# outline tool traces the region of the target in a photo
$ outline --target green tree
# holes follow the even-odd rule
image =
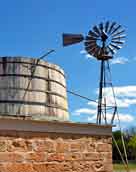
[[[128,143],[128,146],[131,153],[132,159],[135,159],[136,161],[136,135],[133,135],[130,139]]]
[[[122,149],[121,135],[121,131],[118,130],[118,131],[113,132],[113,135],[120,150]],[[113,141],[112,147],[113,153],[113,160],[117,161],[121,160],[120,156],[117,149],[115,142]],[[122,152],[122,151],[121,150],[121,152]]]
[[[128,140],[124,133],[123,132],[122,134],[120,130],[113,132],[113,135],[115,139],[119,149],[123,157],[126,156],[124,154],[124,150],[122,141],[121,136],[123,134],[123,136],[125,144],[126,149],[128,152]],[[121,161],[121,158],[116,146],[114,140],[112,145],[114,146],[112,146],[113,150],[113,160],[117,161]]]

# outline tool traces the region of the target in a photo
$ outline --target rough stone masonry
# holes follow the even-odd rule
[[[0,172],[112,172],[112,147],[111,130],[111,126],[99,126],[95,124],[80,124],[64,122],[56,122],[38,121],[15,119],[5,119],[1,118],[0,121]]]

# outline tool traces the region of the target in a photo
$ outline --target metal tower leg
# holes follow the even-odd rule
[[[100,77],[99,90],[98,104],[97,113],[97,122],[96,120],[97,124],[101,124],[102,109],[102,105],[103,91],[104,76],[104,62],[106,61],[102,60],[101,63]]]

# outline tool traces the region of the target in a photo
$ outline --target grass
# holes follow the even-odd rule
[[[122,164],[113,164],[113,166],[114,172],[126,172],[125,168],[124,170],[124,165]],[[130,172],[133,171],[131,172],[136,172],[136,163],[129,163],[129,166]]]

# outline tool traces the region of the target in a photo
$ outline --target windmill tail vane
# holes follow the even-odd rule
[[[84,38],[82,34],[70,34],[67,33],[63,34],[63,46],[66,46],[81,42],[82,40],[83,42]]]

